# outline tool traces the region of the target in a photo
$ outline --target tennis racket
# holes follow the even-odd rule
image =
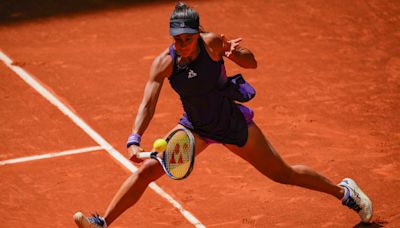
[[[175,180],[180,180],[186,178],[191,172],[193,168],[195,157],[195,142],[194,137],[190,131],[186,129],[181,128],[177,129],[170,133],[166,139],[167,145],[165,151],[161,154],[157,152],[143,152],[138,154],[138,158],[142,159],[151,158],[156,160],[160,163],[167,175],[171,178]]]

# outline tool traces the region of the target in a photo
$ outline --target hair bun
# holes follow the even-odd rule
[[[177,4],[176,2],[175,9],[177,10],[181,10],[188,9],[189,8],[187,4],[186,6],[186,4],[182,2],[178,2]]]

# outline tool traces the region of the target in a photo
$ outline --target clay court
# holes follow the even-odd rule
[[[291,164],[304,164],[314,168],[337,183],[346,176],[355,179],[374,202],[374,216],[372,225],[361,224],[358,215],[330,196],[296,187],[280,185],[264,177],[253,168],[220,145],[212,145],[198,157],[192,174],[182,182],[163,177],[155,183],[198,220],[194,225],[169,201],[149,188],[139,202],[113,223],[111,227],[205,227],[400,227],[400,2],[395,0],[313,1],[255,1],[213,0],[209,1],[185,1],[200,13],[202,26],[207,30],[232,38],[243,37],[242,45],[253,51],[258,62],[258,69],[246,71],[226,60],[228,76],[241,72],[257,91],[257,97],[246,104],[255,111],[255,120],[284,159]],[[172,40],[168,34],[168,19],[176,1],[66,1],[62,4],[51,0],[24,1],[7,0],[0,4],[0,48],[2,55],[0,66],[0,223],[0,227],[75,227],[71,216],[77,211],[103,213],[116,190],[135,168],[121,162],[127,155],[125,144],[140,102],[153,58],[168,47]],[[175,126],[183,111],[179,99],[168,83],[164,83],[154,118],[143,137],[142,146],[150,150],[152,142]],[[27,73],[64,106],[64,112],[22,79],[21,70]],[[18,158],[35,158],[26,161]]]

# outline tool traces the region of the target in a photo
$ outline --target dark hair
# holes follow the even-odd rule
[[[170,21],[173,20],[179,19],[183,19],[197,22],[199,26],[198,29],[201,32],[205,32],[201,25],[200,24],[200,17],[197,11],[190,7],[186,4],[182,2],[177,2],[175,6],[175,8],[170,17]]]

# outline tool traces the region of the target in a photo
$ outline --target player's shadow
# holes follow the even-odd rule
[[[158,4],[164,2],[176,2],[172,0],[0,0],[0,25],[26,21],[36,19],[58,16],[73,15],[73,14],[82,13],[118,8],[128,7],[145,4]]]
[[[355,228],[378,228],[383,227],[389,222],[383,221],[374,221],[371,223],[365,223],[361,222],[358,224],[353,227]]]

